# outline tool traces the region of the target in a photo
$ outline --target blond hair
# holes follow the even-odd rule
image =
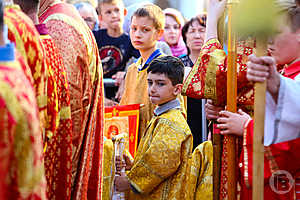
[[[117,4],[122,6],[123,7],[124,7],[124,3],[123,0],[98,0],[98,11],[100,15],[101,11],[101,5],[106,4]]]
[[[153,22],[154,26],[157,30],[163,30],[165,26],[165,16],[161,8],[156,5],[152,4],[147,4],[139,8],[134,12],[133,16],[140,17],[146,17],[150,18]]]

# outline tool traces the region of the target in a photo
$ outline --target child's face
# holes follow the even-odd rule
[[[131,41],[133,46],[137,49],[141,51],[150,49],[154,47],[155,47],[157,40],[161,38],[163,31],[164,30],[157,30],[154,26],[153,20],[152,20],[148,17],[141,17],[133,16],[131,21],[130,36]]]
[[[300,42],[299,38],[300,30],[293,32],[290,27],[286,24],[281,24],[279,27],[279,34],[275,36],[275,37],[269,44],[268,49],[271,55],[271,56],[275,58],[277,64],[283,65],[292,63],[294,61],[300,57]]]
[[[161,105],[170,101],[176,98],[179,93],[181,92],[182,84],[178,84],[174,86],[172,84],[171,80],[164,74],[155,73],[155,74],[150,72],[147,79],[148,83],[148,94],[151,102],[156,105]]]
[[[99,6],[101,7],[100,9],[99,20],[104,22],[107,26],[107,28],[116,29],[121,29],[123,25],[124,17],[127,13],[127,11],[121,3],[115,3],[111,4],[105,3],[103,3]]]
[[[176,45],[178,42],[179,38],[181,34],[180,24],[178,24],[174,17],[167,15],[166,16],[166,20],[164,34],[164,38],[167,43],[171,46]]]

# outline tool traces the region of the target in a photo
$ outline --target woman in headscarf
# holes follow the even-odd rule
[[[182,15],[178,10],[172,8],[168,8],[164,10],[164,11],[166,18],[164,33],[162,40],[166,42],[170,47],[173,55],[174,56],[178,57],[187,53],[187,50],[181,35],[181,29],[184,24],[184,19]]]

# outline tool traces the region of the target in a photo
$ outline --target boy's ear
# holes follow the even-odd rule
[[[162,38],[164,31],[162,28],[161,30],[157,30],[157,40],[160,40]]]
[[[184,84],[176,84],[174,87],[173,95],[174,94],[176,96],[180,94],[181,94],[182,89],[183,85]]]
[[[124,15],[125,17],[128,13],[128,11],[125,7],[124,9]]]

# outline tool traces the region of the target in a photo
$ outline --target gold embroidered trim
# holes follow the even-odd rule
[[[247,134],[249,134],[247,128],[250,122],[251,122],[251,118],[250,117],[246,123],[245,122],[244,129],[243,140],[244,156],[244,181],[247,188],[250,188],[249,177],[249,170],[248,166],[249,166],[247,146],[246,147],[247,143]]]
[[[45,95],[42,96],[42,95],[38,96],[37,97],[37,103],[39,106],[39,108],[43,108],[43,107],[47,106],[47,96]]]
[[[204,93],[205,97],[210,99],[214,100],[216,104],[218,104],[217,99],[217,91],[216,78],[216,74],[220,64],[224,64],[224,57],[225,55],[223,50],[216,49],[213,53],[209,54],[210,58],[210,60],[206,70],[207,70],[206,75]]]
[[[49,35],[40,35],[40,39],[42,40],[51,39],[51,36]]]
[[[196,62],[192,68],[192,69],[184,81],[184,83],[181,94],[184,95],[186,95],[187,90],[189,85],[190,85],[193,78],[198,71],[199,66],[201,62],[201,52],[199,56],[200,57],[198,57]]]
[[[118,115],[113,114],[113,112],[107,113],[105,113],[105,118],[110,118],[114,116],[124,117],[125,116],[132,115],[136,115],[140,112],[137,110],[133,110],[131,111],[122,111],[118,112]]]
[[[60,119],[62,120],[71,119],[71,108],[69,107],[62,107],[59,114],[60,115]]]
[[[276,174],[274,173],[279,170],[279,167],[272,153],[270,146],[265,146],[264,149],[264,154],[265,154],[267,159],[269,162],[270,170],[272,174]]]

